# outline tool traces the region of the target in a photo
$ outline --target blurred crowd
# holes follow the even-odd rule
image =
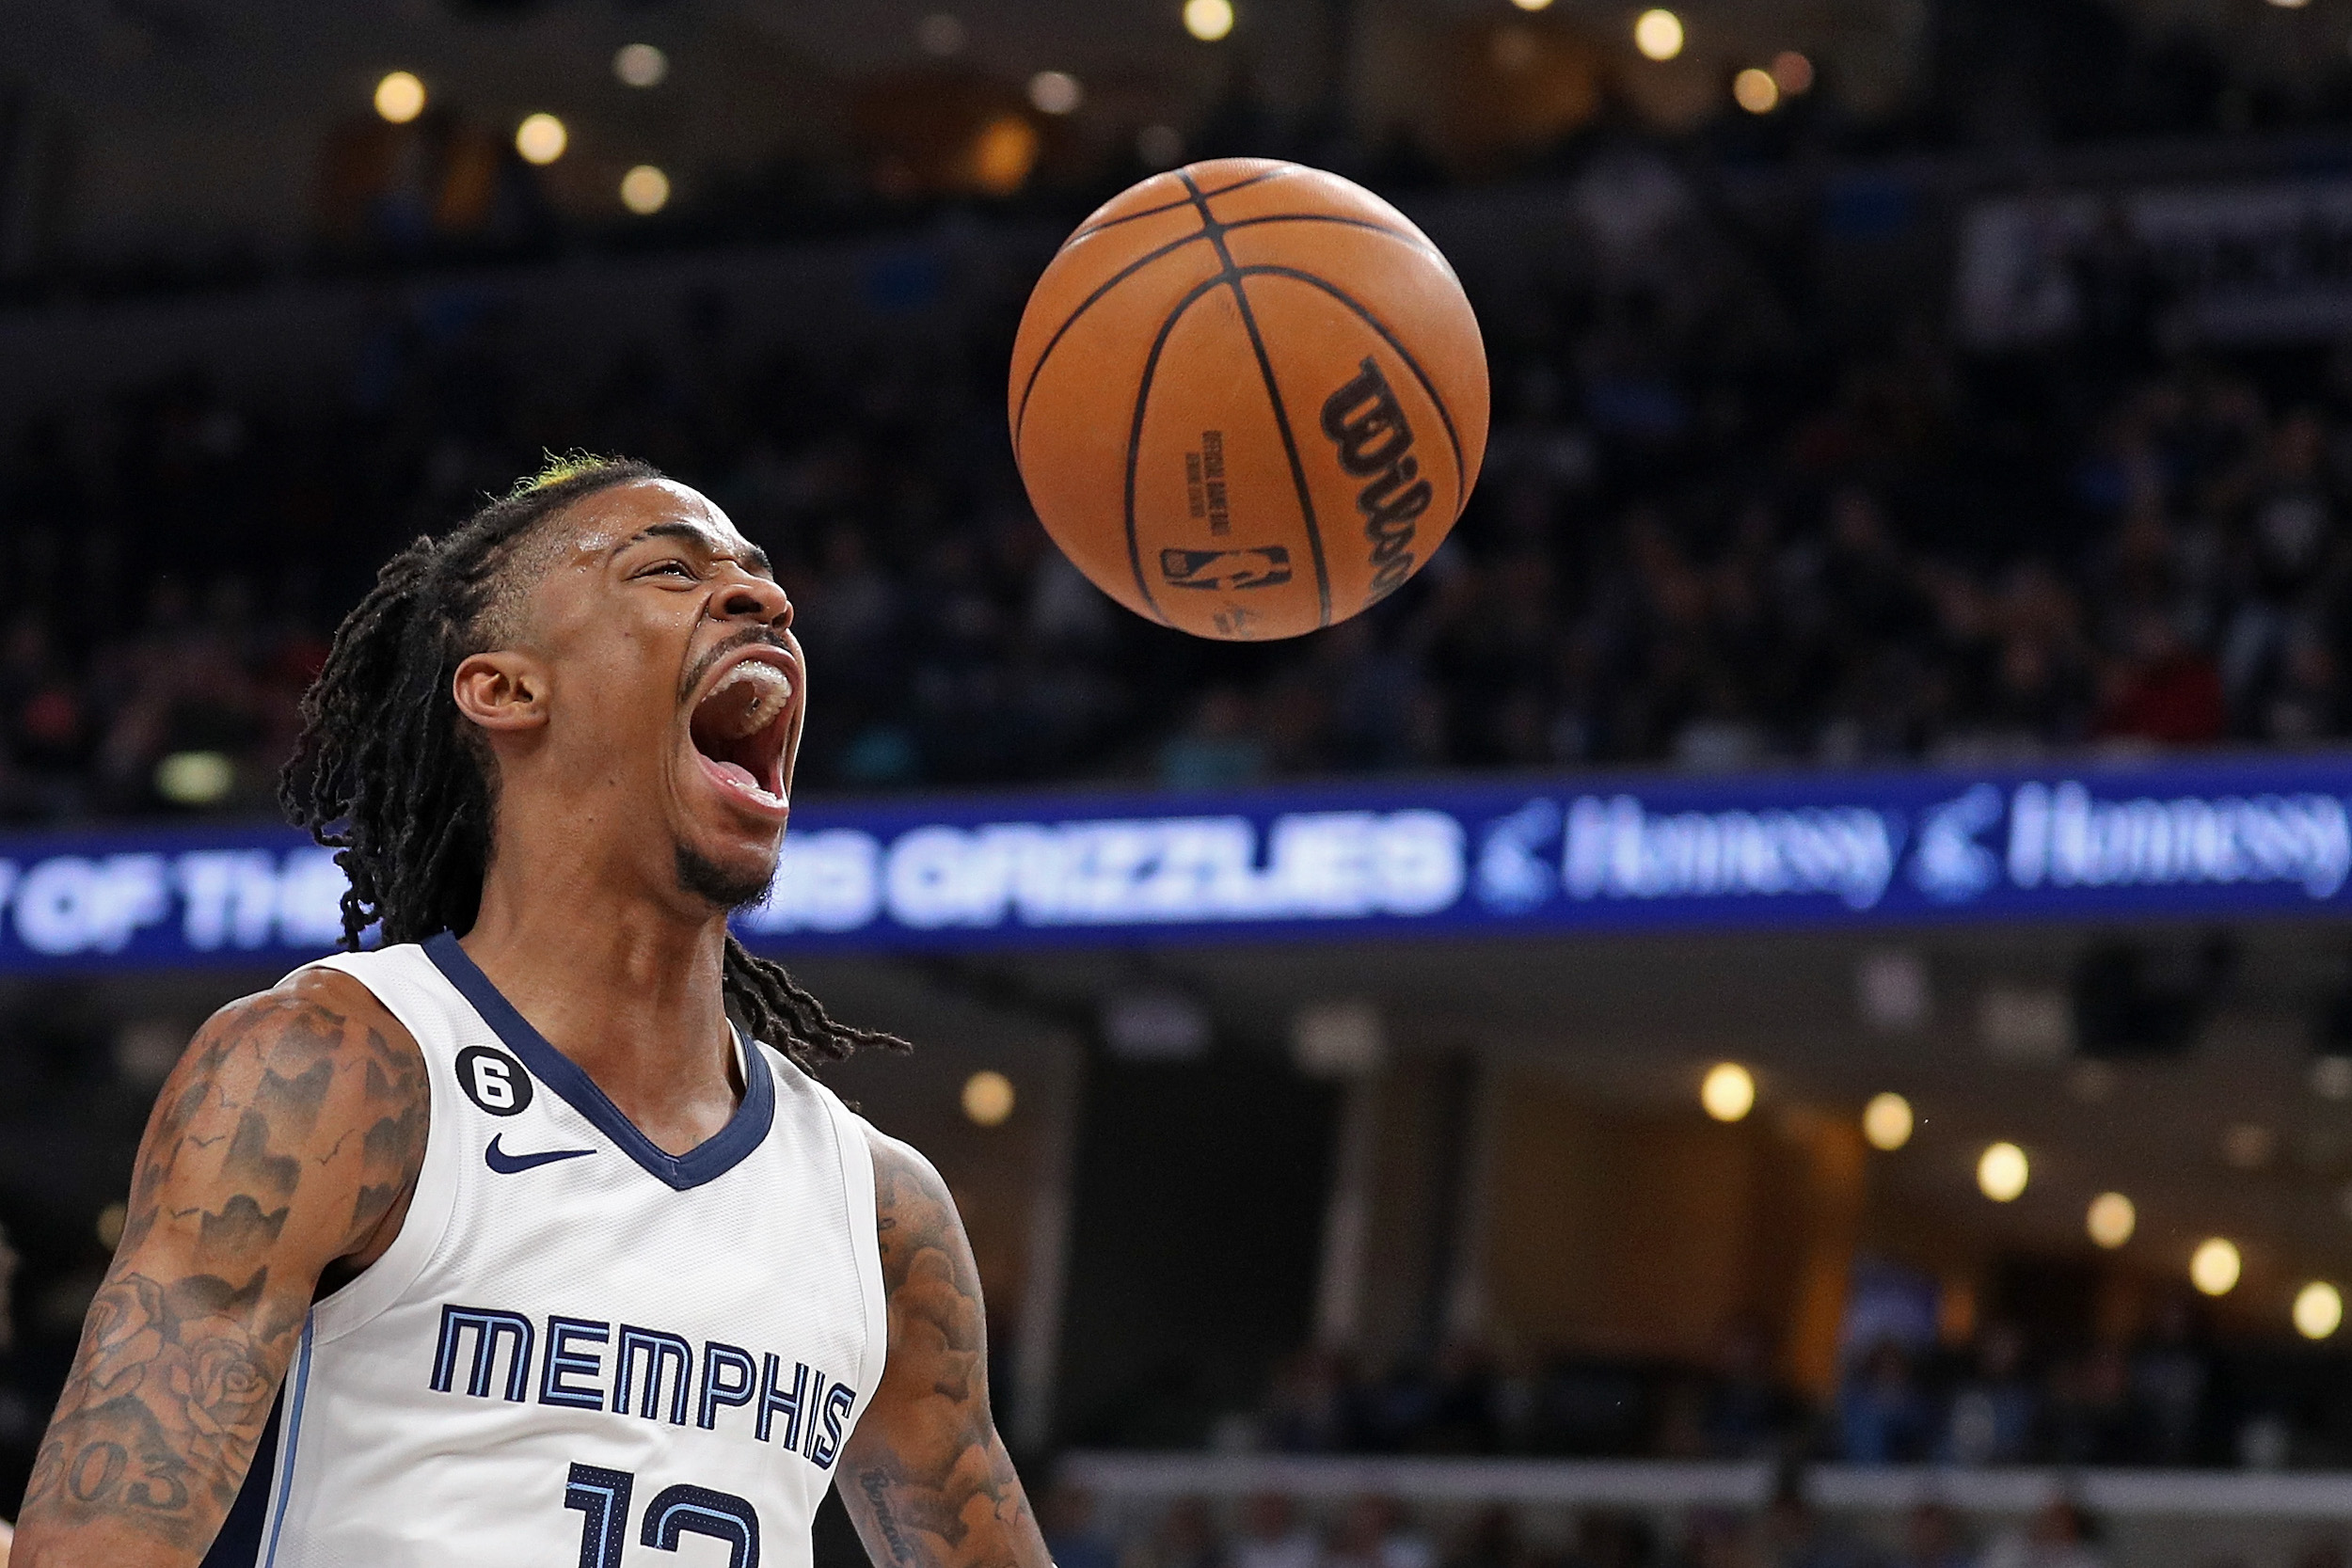
[[[1201,1497],[1181,1498],[1147,1517],[1117,1522],[1089,1495],[1065,1485],[1049,1496],[1044,1509],[1047,1541],[1059,1568],[2102,1568],[2122,1559],[2108,1550],[2100,1520],[2061,1497],[2023,1518],[1974,1520],[1938,1502],[1917,1503],[1889,1527],[1830,1517],[1811,1505],[1791,1477],[1762,1508],[1536,1510],[1490,1505],[1424,1524],[1390,1498],[1360,1497],[1319,1520],[1296,1499],[1266,1493],[1223,1509]],[[2347,1557],[2342,1542],[2322,1533],[2296,1553],[2296,1568],[2343,1568]],[[2236,1558],[2223,1558],[2213,1568],[2234,1568]]]
[[[2278,1359],[2259,1347],[2210,1343],[2185,1305],[2171,1305],[2136,1339],[2040,1351],[2015,1323],[1993,1322],[1962,1345],[1911,1344],[1885,1338],[1849,1350],[1837,1385],[1825,1398],[1806,1399],[1777,1374],[1764,1337],[1744,1325],[1730,1329],[1710,1367],[1567,1357],[1523,1370],[1460,1344],[1425,1362],[1407,1357],[1369,1374],[1332,1352],[1305,1351],[1279,1373],[1264,1408],[1213,1433],[1216,1445],[1243,1450],[1837,1462],[1857,1465],[2229,1466],[2270,1470],[2352,1461],[2352,1434],[2340,1369]]]
[[[225,394],[199,370],[51,410],[0,454],[0,818],[32,822],[164,810],[261,810],[326,635],[384,557],[419,531],[443,528],[556,450],[641,454],[707,491],[779,560],[818,682],[802,780],[836,791],[1093,779],[1212,787],[1279,776],[1404,769],[2017,759],[2061,748],[2316,744],[2352,727],[2343,671],[2352,649],[2352,351],[2318,346],[2223,356],[2169,345],[2161,298],[2086,272],[2082,328],[2054,347],[1992,358],[1963,354],[1931,325],[1898,334],[1840,335],[1825,300],[1746,260],[1689,212],[1647,240],[1648,264],[1575,269],[1478,298],[1495,372],[1496,430],[1481,487],[1453,539],[1405,591],[1353,623],[1289,644],[1220,645],[1178,637],[1116,610],[1054,550],[1026,508],[1004,435],[1000,378],[1021,291],[969,303],[958,331],[834,363],[739,331],[723,291],[696,297],[670,349],[558,363],[518,347],[498,308],[459,289],[389,304],[337,393]]]

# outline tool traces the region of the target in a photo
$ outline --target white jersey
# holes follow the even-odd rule
[[[881,1378],[888,1338],[871,1162],[863,1121],[775,1050],[738,1040],[747,1093],[725,1129],[683,1157],[660,1151],[500,994],[452,937],[322,960],[361,981],[415,1037],[430,1074],[427,1149],[400,1233],[377,1262],[311,1307],[263,1449],[205,1565],[265,1568],[809,1568],[811,1525],[841,1449]]]

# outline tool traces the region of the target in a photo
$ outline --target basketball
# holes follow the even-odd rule
[[[1033,290],[1016,338],[1008,397],[1014,453],[1035,510],[1053,540],[1091,581],[1137,614],[1208,639],[1252,641],[1294,637],[1353,616],[1400,587],[1425,562],[1457,520],[1482,460],[1489,415],[1486,358],[1477,322],[1451,265],[1420,230],[1378,196],[1331,173],[1259,158],[1198,163],[1139,182],[1096,211],[1062,245]]]

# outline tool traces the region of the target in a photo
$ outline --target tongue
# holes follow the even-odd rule
[[[755,790],[759,788],[758,781],[750,769],[735,762],[711,759],[707,759],[713,769],[723,778],[743,787]]]

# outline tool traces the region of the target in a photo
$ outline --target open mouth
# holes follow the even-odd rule
[[[753,656],[739,660],[724,670],[692,709],[689,736],[707,770],[724,786],[769,810],[780,810],[786,805],[781,769],[790,720],[792,686],[789,674],[776,664]]]

